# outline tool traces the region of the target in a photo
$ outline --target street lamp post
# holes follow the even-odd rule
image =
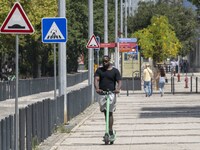
[[[108,43],[108,0],[104,0],[104,43]],[[104,55],[108,55],[108,49],[106,46],[104,49]]]

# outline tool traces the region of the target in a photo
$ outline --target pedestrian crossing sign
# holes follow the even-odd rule
[[[42,18],[42,42],[45,43],[59,43],[66,42],[67,40],[67,20],[66,18],[62,18],[59,17],[55,18]]]

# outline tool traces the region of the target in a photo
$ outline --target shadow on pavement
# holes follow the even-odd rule
[[[140,118],[162,118],[179,117],[200,117],[200,106],[195,106],[191,107],[144,107],[140,110],[142,111],[140,114]]]

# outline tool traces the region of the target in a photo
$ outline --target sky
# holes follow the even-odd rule
[[[197,8],[196,6],[191,4],[191,3],[186,0],[183,0],[183,4],[185,7],[189,7],[193,9],[194,10],[198,9]]]

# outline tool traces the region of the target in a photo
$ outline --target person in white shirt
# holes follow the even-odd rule
[[[176,70],[175,71],[176,67],[176,61],[174,60],[172,61],[171,62],[171,75],[173,75],[173,73],[175,77],[175,72]]]
[[[146,96],[147,97],[148,96],[149,98],[152,94],[151,85],[151,80],[153,76],[153,73],[151,69],[150,70],[150,65],[148,64],[147,63],[143,72],[143,77],[144,85],[144,89]]]

